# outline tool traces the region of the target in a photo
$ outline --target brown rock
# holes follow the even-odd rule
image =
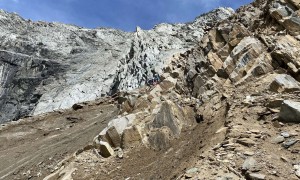
[[[109,144],[109,143],[101,141],[100,142],[100,153],[103,157],[107,158],[114,155],[114,151]]]
[[[287,2],[292,4],[298,8],[299,10],[300,8],[300,0],[286,0]]]
[[[292,77],[288,75],[284,74],[280,74],[276,76],[274,81],[272,82],[270,86],[270,90],[274,92],[290,92],[298,90],[300,90],[300,87],[298,82]]]
[[[251,68],[255,65],[265,57],[266,56],[262,55],[263,51],[263,46],[257,39],[250,37],[246,37],[233,49],[229,57],[225,60],[223,64],[223,68],[229,76],[230,80],[234,82],[236,82],[245,76]]]
[[[152,130],[149,134],[149,136],[148,140],[151,147],[157,150],[164,150],[170,147],[170,142],[172,134],[171,130],[167,127],[163,127],[163,128]]]
[[[222,61],[218,56],[218,55],[212,52],[209,52],[208,56],[207,54],[207,57],[210,63],[215,69],[219,69],[221,68],[223,63]]]
[[[221,35],[218,31],[219,30],[214,29],[210,31],[209,34],[210,43],[212,43],[212,46],[215,51],[219,50],[221,48],[225,45],[225,41]]]
[[[121,145],[121,137],[120,135],[114,126],[110,127],[107,131],[108,132],[106,132],[110,139],[112,143],[112,146],[116,147],[120,147]]]
[[[272,57],[278,61],[279,63],[283,63],[287,65],[288,63],[292,63],[296,68],[300,68],[300,62],[299,60],[300,56],[300,52],[299,50],[300,46],[300,42],[296,40],[293,36],[287,35],[285,36],[280,36],[275,39],[272,40],[276,42],[272,45],[275,46],[275,50],[271,53]]]
[[[232,29],[232,30],[229,34],[229,44],[233,47],[234,47],[239,44],[241,40],[245,37],[250,35],[249,31],[243,26],[245,25],[239,24],[235,24]]]
[[[250,147],[256,144],[256,142],[248,138],[241,138],[243,139],[238,139],[237,142],[238,143],[243,145],[246,146]]]
[[[133,126],[126,128],[123,133],[122,140],[122,148],[127,148],[137,144],[141,142],[142,138],[140,133],[137,127],[136,126]]]
[[[246,176],[251,180],[265,180],[266,179],[266,175],[263,174],[251,173]]]

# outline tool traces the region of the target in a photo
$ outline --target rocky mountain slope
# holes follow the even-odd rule
[[[0,177],[6,179],[181,179],[249,179],[253,180],[276,179],[300,179],[300,83],[299,69],[300,65],[300,0],[257,0],[251,4],[240,8],[234,13],[227,9],[221,8],[198,18],[194,23],[182,25],[159,25],[152,30],[127,33],[127,37],[134,36],[125,58],[117,63],[117,69],[106,92],[112,95],[98,100],[72,105],[73,109],[29,117],[18,122],[3,125],[0,131],[0,140],[4,142],[0,149],[1,154],[10,153],[11,156],[0,156],[0,160],[7,163],[10,168],[0,169]],[[59,148],[66,150],[61,152],[43,149],[36,156],[42,162],[37,164],[35,159],[29,158],[26,164],[23,160],[34,155],[19,153],[20,149],[26,152],[40,143],[50,144],[53,138],[62,138],[66,145],[58,143]],[[57,83],[72,66],[55,61],[42,61],[60,69],[58,73],[48,70],[49,79],[57,77]],[[158,72],[161,76],[161,83],[153,86],[144,86],[145,76]],[[157,42],[150,40],[156,37],[168,37],[163,42],[169,48],[159,47]],[[37,103],[34,113],[39,114],[37,110],[46,97],[44,94]],[[90,130],[87,136],[78,132],[79,126]],[[169,34],[171,26],[183,35]],[[79,143],[72,143],[72,137],[81,136]],[[69,148],[70,145],[78,146],[77,151]],[[26,139],[35,141],[26,146]],[[26,129],[20,136],[19,129]],[[108,108],[105,103],[114,106]],[[85,52],[92,57],[93,53]],[[91,139],[84,143],[85,138]],[[48,127],[47,122],[53,123]],[[20,138],[24,140],[19,144]]]
[[[0,122],[10,121],[29,115],[35,115],[60,109],[70,108],[73,104],[96,99],[123,90],[131,90],[144,85],[147,78],[152,77],[154,73],[160,73],[162,67],[174,53],[183,52],[198,42],[203,35],[206,29],[211,27],[214,21],[225,19],[233,13],[232,9],[221,8],[199,17],[193,22],[185,24],[158,24],[154,29],[147,31],[137,28],[136,32],[130,33],[112,29],[88,29],[57,23],[35,22],[24,20],[20,16],[2,11],[0,13],[0,35],[2,40],[0,44],[1,58],[1,69],[0,74],[1,84],[0,95],[1,99],[0,106]]]

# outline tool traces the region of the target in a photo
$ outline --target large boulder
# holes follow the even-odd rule
[[[102,156],[106,158],[114,155],[114,151],[110,145],[109,143],[102,141],[100,141],[100,148],[99,146],[100,150],[100,153]]]
[[[152,130],[149,134],[148,140],[151,147],[156,150],[164,150],[170,147],[170,142],[172,138],[172,134],[171,130],[167,127],[162,127],[164,128],[156,129]]]
[[[101,131],[99,135],[102,140],[107,142],[110,143],[111,146],[116,147],[121,147],[122,135],[125,129],[129,126],[131,126],[136,117],[136,115],[135,114],[131,114],[129,115],[115,119],[109,122],[107,127]]]
[[[142,139],[141,133],[139,127],[134,125],[129,127],[128,127],[124,130],[122,138],[122,142],[121,147],[124,148],[128,148],[132,146],[140,143]]]
[[[171,140],[180,136],[181,130],[185,123],[185,115],[183,109],[171,101],[168,100],[163,102],[155,107],[152,112],[152,115],[145,119],[146,124],[142,130],[147,136],[143,137],[143,143],[148,146],[157,150],[162,150],[168,148]]]
[[[289,100],[284,100],[281,106],[280,115],[279,115],[281,120],[285,122],[293,122],[300,123],[300,102],[297,102]]]
[[[107,158],[114,155],[114,151],[108,142],[101,141],[99,137],[100,136],[96,136],[94,139],[94,141],[93,141],[95,149],[97,149],[99,151],[100,155],[106,158]]]
[[[270,90],[274,92],[280,92],[278,93],[285,92],[291,92],[296,90],[300,90],[300,88],[299,84],[294,78],[289,75],[285,74],[280,74],[276,76],[274,80],[271,84],[270,86]]]
[[[152,129],[166,127],[168,127],[171,131],[173,135],[177,136],[180,134],[182,126],[184,122],[184,117],[182,109],[181,109],[176,105],[170,101],[166,101],[168,102],[163,102],[158,112],[155,116],[152,122],[149,125],[151,130]]]

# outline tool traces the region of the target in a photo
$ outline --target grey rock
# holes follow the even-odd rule
[[[265,180],[266,179],[266,175],[263,174],[251,173],[246,176],[251,180]]]
[[[287,122],[300,122],[300,102],[291,101],[289,100],[284,100],[282,104],[279,116],[282,121]]]
[[[282,132],[281,135],[282,136],[285,138],[291,137],[289,136],[291,135],[287,132]]]
[[[152,123],[150,124],[151,128],[155,128],[168,127],[174,135],[178,136],[180,133],[181,128],[179,123],[178,123],[176,118],[175,115],[172,110],[175,107],[171,107],[173,106],[167,102],[163,102],[163,103],[160,109]],[[178,111],[180,111],[178,107]]]
[[[116,153],[118,158],[121,159],[123,159],[124,155],[124,153],[122,149],[120,148],[118,148]]]
[[[240,178],[236,175],[232,173],[231,174],[229,173],[222,175],[224,177],[219,177],[215,179],[218,180],[231,180],[238,179]]]
[[[286,36],[279,36],[275,38],[272,38],[273,44],[274,51],[270,53],[273,59],[274,59],[281,64],[281,63],[288,67],[288,71],[292,74],[296,76],[293,76],[299,80],[297,76],[298,70],[300,66],[298,59],[299,59],[300,55],[299,49],[300,45],[300,43],[297,39],[292,36],[288,35],[284,35]],[[290,81],[294,82],[294,79]]]
[[[270,90],[276,92],[291,92],[297,90],[299,90],[300,88],[299,84],[294,78],[289,75],[285,74],[281,74],[276,76],[274,81],[272,82],[270,86]]]
[[[255,38],[251,37],[244,37],[246,38],[242,39],[240,43],[234,48],[230,54],[226,59],[223,64],[223,67],[226,72],[229,76],[230,80],[234,82],[237,82],[245,76],[245,71],[251,70],[252,65],[261,60],[258,58],[263,52],[263,46],[261,42]]]
[[[99,133],[101,134],[99,134],[102,140],[108,142],[111,146],[116,147],[121,147],[122,143],[122,136],[125,129],[132,124],[132,123],[135,118],[135,114],[131,114],[126,116],[111,120],[108,124],[108,126]]]
[[[248,157],[250,158],[247,158],[244,162],[242,166],[242,170],[245,171],[252,171],[256,169],[257,169],[257,161],[252,157]]]
[[[251,168],[255,167],[257,163],[255,159],[252,157],[248,158],[244,161],[242,168],[242,170],[246,171],[251,169]]]
[[[282,145],[284,148],[288,148],[292,146],[298,142],[300,140],[293,139],[289,139],[291,140],[288,140],[283,143],[282,144]]]
[[[156,150],[165,150],[170,147],[171,133],[170,129],[166,127],[164,127],[162,128],[153,130],[149,133],[149,137],[148,139],[150,146]]]
[[[284,142],[285,138],[282,136],[277,136],[276,138],[272,139],[271,143],[272,141],[272,143],[277,144]]]
[[[198,168],[190,168],[192,169],[188,169],[186,172],[186,173],[191,174],[197,173],[199,170]]]

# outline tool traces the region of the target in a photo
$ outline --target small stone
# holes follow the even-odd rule
[[[193,177],[193,175],[189,174],[185,174],[185,179],[189,179]]]
[[[212,150],[214,150],[214,151],[220,148],[221,146],[221,144],[219,143],[213,147]]]
[[[280,122],[279,123],[280,126],[284,126],[284,123]]]
[[[267,175],[262,174],[252,173],[251,172],[248,176],[249,179],[252,180],[265,180],[266,176]]]
[[[298,140],[293,139],[289,139],[291,140],[285,141],[282,145],[283,147],[287,149],[288,148],[292,146],[298,142]]]
[[[185,172],[188,174],[193,174],[198,172],[200,170],[197,168],[192,168],[188,170]]]
[[[290,137],[298,136],[298,133],[296,132],[291,132],[290,135]]]
[[[257,161],[252,157],[248,158],[247,158],[244,162],[242,166],[242,170],[245,171],[256,169],[257,163]]]
[[[259,130],[254,129],[249,131],[252,133],[255,134],[260,134],[262,132]]]
[[[123,159],[124,155],[124,153],[122,149],[120,148],[118,148],[117,152],[117,156],[119,159]]]
[[[243,145],[246,146],[250,147],[256,144],[256,142],[248,138],[241,138],[243,139],[238,139],[237,142],[238,143]]]
[[[282,136],[277,136],[276,138],[272,139],[271,143],[272,141],[272,143],[277,144],[284,142],[285,138]]]
[[[85,104],[76,103],[78,104],[74,104],[72,107],[72,109],[76,111],[76,110],[83,109],[84,105]]]
[[[282,132],[281,135],[282,136],[285,138],[291,137],[289,136],[291,135],[287,132]]]
[[[216,134],[223,133],[221,132],[226,132],[228,129],[228,127],[224,127],[220,128],[220,129],[216,131]]]
[[[283,156],[282,155],[281,160],[285,162],[289,162],[289,160],[285,157]]]
[[[251,151],[247,151],[243,153],[245,154],[243,155],[249,156],[253,156],[255,153]]]

